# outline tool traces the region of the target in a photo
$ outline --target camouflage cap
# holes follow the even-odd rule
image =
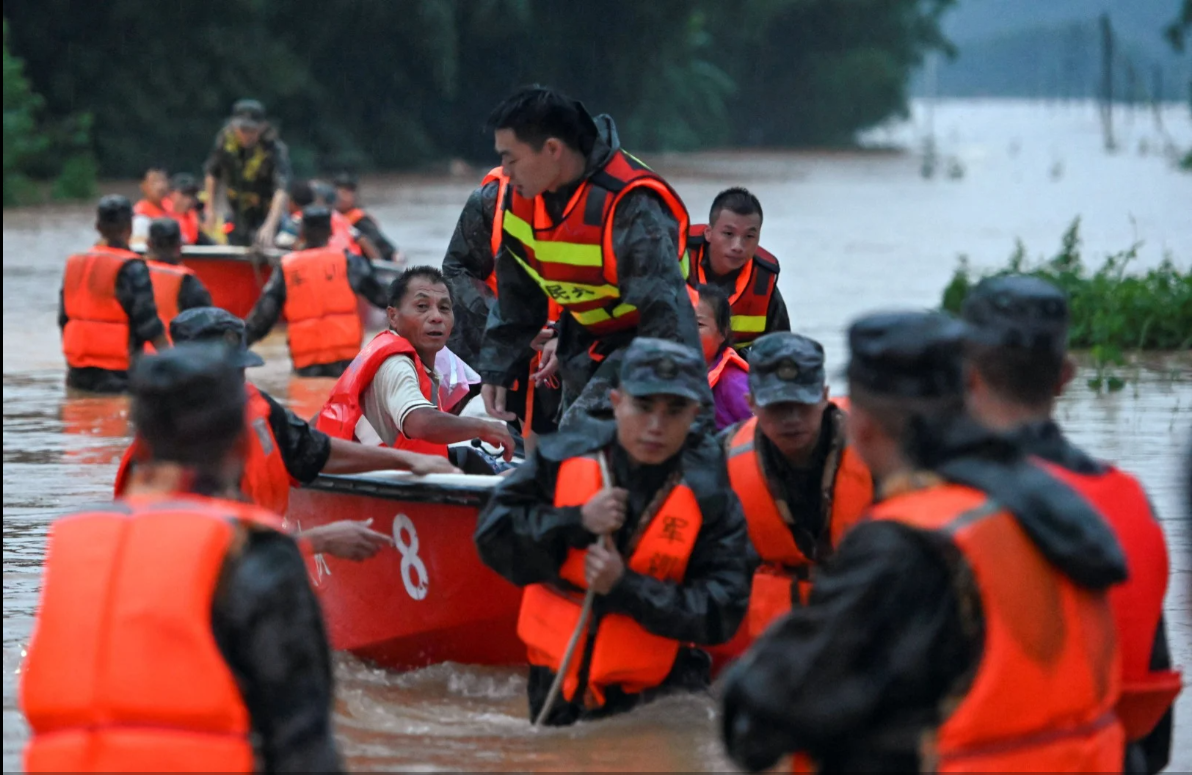
[[[639,336],[630,344],[625,353],[620,372],[620,388],[634,397],[657,395],[671,395],[683,397],[698,402],[702,401],[708,389],[707,365],[701,354],[690,348],[667,340]]]
[[[808,404],[818,403],[823,397],[825,381],[824,351],[820,343],[807,337],[787,332],[777,332],[758,338],[750,348],[748,355],[750,389],[756,405],[763,406],[785,402]]]
[[[1066,296],[1058,287],[1040,278],[1022,275],[1011,275],[983,280],[969,292],[963,305],[961,315],[968,328],[968,336],[971,341],[992,346],[1031,350],[1043,350],[1062,355],[1067,346],[1069,315]]]
[[[236,361],[241,368],[255,367],[264,365],[264,360],[256,353],[248,349],[245,324],[240,318],[221,308],[215,307],[197,307],[182,312],[170,322],[170,337],[175,345],[187,342],[221,342],[236,352]]]
[[[966,325],[949,315],[936,312],[895,312],[874,314],[858,319],[849,327],[848,338],[851,357],[847,371],[851,387],[860,387],[874,394],[903,398],[939,398],[963,395],[962,358]]]
[[[232,117],[233,123],[244,128],[257,128],[266,121],[266,115],[264,107],[260,101],[253,99],[242,99],[233,104]]]

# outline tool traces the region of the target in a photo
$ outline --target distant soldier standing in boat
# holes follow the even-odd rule
[[[554,679],[562,672],[561,692],[545,719],[546,724],[562,725],[623,712],[667,692],[700,690],[709,686],[711,659],[698,647],[728,642],[745,615],[754,560],[740,504],[728,481],[720,449],[713,438],[689,433],[707,389],[706,364],[698,350],[658,339],[638,338],[625,350],[618,387],[610,393],[615,422],[588,422],[581,433],[562,432],[543,438],[529,459],[497,487],[479,519],[475,539],[482,561],[511,582],[525,588],[518,626],[531,665],[528,686],[531,719],[541,714]],[[564,671],[568,640],[581,622],[585,590],[594,595],[590,618]]]
[[[744,351],[759,337],[765,334],[790,331],[791,327],[788,311],[778,287],[779,263],[774,256],[759,245],[763,216],[761,204],[757,197],[746,189],[738,187],[720,192],[712,202],[708,223],[691,226],[687,242],[690,264],[687,279],[693,285],[714,283],[729,296],[733,345],[739,352]]]
[[[101,240],[88,251],[70,256],[67,261],[59,301],[58,325],[62,332],[63,353],[68,367],[66,381],[68,387],[99,393],[121,393],[127,388],[128,368],[148,343],[159,350],[169,346],[164,325],[159,318],[150,272],[144,260],[129,248],[128,242],[132,232],[133,206],[126,197],[115,195],[102,197],[97,206],[96,228]]]
[[[230,498],[244,463],[246,392],[239,365],[223,346],[190,344],[140,360],[131,371],[132,418],[149,453],[130,477],[125,496],[56,520],[50,529],[42,590],[29,652],[20,677],[20,706],[33,732],[23,762],[29,772],[133,771],[278,772],[342,770],[332,727],[333,686],[331,656],[318,602],[310,586],[304,559],[274,513]]]
[[[1163,611],[1169,568],[1166,539],[1145,490],[1135,477],[1074,447],[1053,418],[1055,402],[1076,372],[1067,354],[1069,316],[1066,296],[1059,288],[1037,277],[1011,276],[985,280],[970,291],[961,312],[969,328],[967,397],[969,413],[986,427],[1013,435],[1027,451],[1045,462],[1047,469],[1086,497],[1100,511],[1121,542],[1129,567],[1129,578],[1111,593],[1110,600],[1118,626],[1122,660],[1123,692],[1117,709],[1129,739],[1125,772],[1160,772],[1170,760],[1173,720],[1172,705],[1181,685],[1180,674],[1173,672]]]
[[[610,116],[591,117],[581,104],[554,90],[537,86],[521,89],[498,105],[490,117],[497,151],[509,183],[503,202],[501,251],[495,266],[500,293],[489,317],[476,368],[484,380],[482,393],[488,414],[504,420],[516,419],[506,408],[506,390],[522,376],[521,365],[548,318],[548,299],[563,306],[557,354],[563,387],[563,428],[588,416],[609,417],[608,392],[615,382],[622,351],[635,336],[657,337],[681,343],[699,352],[700,340],[683,273],[689,217],[681,199],[663,179],[621,148],[619,137]],[[711,408],[711,395],[705,379],[703,403]]]
[[[332,236],[331,210],[321,206],[309,206],[302,213],[302,249],[286,254],[267,282],[246,321],[249,345],[265,337],[284,313],[288,325],[287,340],[295,373],[300,376],[339,377],[360,350],[365,330],[358,311],[357,295],[380,309],[387,309],[387,294],[368,261],[342,247],[329,244]]]
[[[245,382],[248,398],[245,416],[245,457],[238,490],[249,501],[283,517],[287,512],[291,485],[311,483],[322,473],[344,474],[378,470],[409,470],[418,475],[459,472],[443,458],[384,448],[367,446],[332,438],[315,429],[250,382]],[[173,343],[221,343],[229,346],[243,378],[245,368],[264,365],[264,361],[246,346],[244,322],[222,308],[206,307],[181,313],[170,326]],[[300,536],[313,553],[325,553],[346,559],[364,560],[389,543],[388,537],[371,530],[365,522],[346,520],[305,530]],[[115,483],[115,496],[123,496],[137,466],[152,454],[139,433],[121,460]]]
[[[205,199],[204,228],[214,228],[216,214],[215,197],[218,184],[224,186],[230,213],[231,231],[227,234],[229,244],[247,246],[255,243],[263,247],[270,246],[286,209],[286,190],[291,173],[288,150],[273,127],[267,123],[263,105],[255,99],[242,99],[235,103],[230,121],[217,134],[213,148],[205,166]]]

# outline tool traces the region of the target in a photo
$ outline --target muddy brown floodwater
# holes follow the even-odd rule
[[[1156,265],[1167,254],[1183,269],[1192,264],[1192,176],[1178,173],[1160,153],[1169,134],[1183,149],[1192,145],[1192,127],[1185,106],[1164,111],[1162,133],[1146,111],[1127,117],[1117,129],[1123,153],[1104,155],[1093,105],[1051,106],[1010,102],[945,102],[936,107],[935,126],[941,152],[963,165],[963,178],[923,180],[917,154],[867,153],[814,154],[730,152],[648,158],[676,185],[698,223],[716,192],[730,185],[747,185],[759,195],[766,211],[762,242],[782,260],[781,284],[795,328],[824,342],[830,366],[842,364],[844,327],[853,316],[879,308],[935,306],[961,252],[979,266],[1002,264],[1019,236],[1033,256],[1053,251],[1070,220],[1080,215],[1087,256],[1093,260],[1142,240],[1138,268]],[[28,731],[15,702],[18,671],[37,603],[46,530],[54,518],[90,501],[109,497],[116,463],[129,437],[126,399],[67,396],[55,314],[64,257],[92,241],[90,207],[70,206],[4,212],[3,313],[4,770],[18,770]],[[406,674],[387,673],[343,655],[337,658],[337,735],[351,768],[363,770],[729,770],[720,747],[711,696],[670,699],[618,719],[536,734],[526,720],[523,675],[517,670],[441,665]],[[1171,547],[1173,572],[1166,608],[1174,659],[1192,667],[1192,549],[1183,509],[1181,455],[1192,438],[1192,359],[1187,353],[1146,359],[1125,391],[1097,396],[1079,378],[1058,412],[1075,441],[1141,476],[1160,514]],[[468,178],[390,177],[365,180],[363,194],[370,208],[414,262],[438,265],[464,200],[481,175]],[[283,336],[275,333],[258,348],[269,364],[250,373],[252,379],[311,416],[331,382],[290,378]],[[1172,771],[1192,771],[1192,691],[1179,701]],[[869,141],[917,149],[923,126],[920,105],[914,121],[870,133]]]

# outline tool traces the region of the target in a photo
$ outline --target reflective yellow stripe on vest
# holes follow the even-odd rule
[[[594,285],[546,279],[513,251],[507,251],[550,298],[567,308],[575,320],[582,325],[591,326],[632,313],[637,308],[628,304],[619,304],[612,309],[611,313],[604,307],[583,311],[575,311],[571,306],[606,299],[610,302],[620,298],[619,287],[609,284]],[[603,265],[602,248],[598,245],[592,245],[535,240],[531,225],[507,210],[504,217],[504,230],[532,251],[540,262],[594,267]]]
[[[539,241],[535,238],[532,226],[509,211],[505,212],[503,229],[533,251],[538,260],[544,263],[555,263],[577,266],[594,267],[603,266],[602,246],[551,241]]]
[[[766,316],[731,315],[731,328],[733,332],[748,333],[759,333],[764,332],[766,324]]]

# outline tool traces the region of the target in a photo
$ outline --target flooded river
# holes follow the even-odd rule
[[[935,306],[962,252],[978,267],[1002,264],[1020,237],[1033,257],[1052,252],[1072,218],[1081,216],[1086,257],[1096,260],[1141,240],[1138,267],[1154,266],[1168,254],[1183,269],[1192,264],[1192,175],[1178,174],[1160,153],[1167,132],[1182,147],[1192,146],[1192,128],[1186,107],[1163,112],[1163,133],[1145,110],[1118,126],[1119,154],[1104,155],[1094,107],[988,102],[945,102],[936,107],[934,125],[942,156],[955,158],[964,177],[922,179],[918,154],[881,152],[818,154],[731,152],[649,158],[674,184],[699,222],[716,192],[730,185],[748,185],[766,208],[762,242],[783,261],[781,284],[796,330],[824,341],[832,373],[843,363],[843,328],[854,315],[882,307]],[[3,511],[4,573],[4,770],[18,770],[27,730],[15,703],[20,657],[34,618],[47,527],[56,516],[109,495],[117,461],[129,437],[126,399],[67,396],[56,319],[57,296],[65,255],[92,243],[92,210],[84,205],[5,212],[3,237],[4,415]],[[674,698],[618,719],[536,734],[525,720],[524,680],[519,671],[442,665],[402,675],[375,670],[347,656],[337,659],[337,734],[351,768],[362,770],[730,770],[719,746],[712,698]],[[1180,455],[1192,438],[1192,360],[1187,354],[1146,359],[1132,384],[1116,395],[1095,395],[1080,378],[1060,405],[1060,417],[1078,443],[1140,475],[1161,515],[1172,551],[1173,576],[1166,607],[1175,661],[1192,668],[1192,537],[1184,521]],[[369,206],[413,262],[438,264],[474,177],[394,177],[366,180],[362,190]],[[275,333],[258,348],[269,364],[249,373],[255,382],[310,415],[330,386],[328,381],[291,379],[283,336]],[[1179,703],[1172,771],[1192,771],[1192,690]],[[924,125],[921,105],[913,121],[874,132],[871,143],[917,149]]]

